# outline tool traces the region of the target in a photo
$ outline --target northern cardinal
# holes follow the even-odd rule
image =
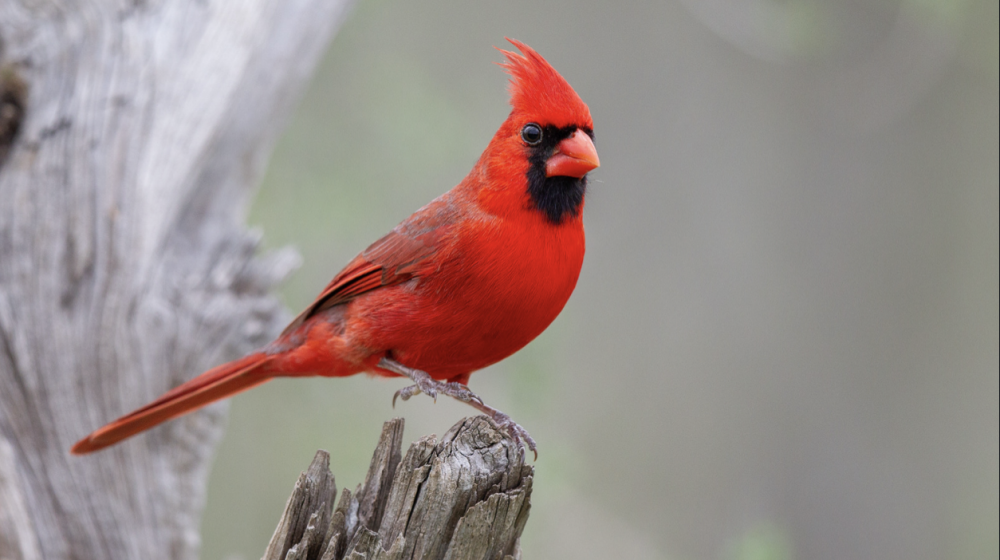
[[[509,90],[512,110],[466,178],[453,189],[424,206],[352,260],[308,308],[296,317],[277,339],[259,351],[214,368],[164,394],[155,401],[93,432],[72,447],[74,455],[97,451],[154,426],[277,377],[321,376],[340,377],[364,372],[384,376],[406,376],[415,383],[395,393],[405,400],[418,393],[450,395],[486,413],[534,452],[536,445],[528,433],[503,413],[487,405],[466,386],[471,373],[510,356],[540,334],[563,309],[577,282],[586,249],[582,215],[588,172],[599,166],[589,109],[563,77],[528,45],[508,39],[522,54],[501,50],[508,60],[501,65],[511,76]]]

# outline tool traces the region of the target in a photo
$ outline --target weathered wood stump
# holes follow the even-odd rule
[[[488,417],[482,416],[460,420],[438,441],[431,435],[414,442],[401,459],[401,445],[404,422],[398,418],[385,423],[365,480],[353,493],[344,488],[334,508],[337,492],[326,451],[319,450],[309,468],[299,478],[262,560],[504,560],[520,558],[518,541],[528,517],[534,467],[525,464],[523,450]]]

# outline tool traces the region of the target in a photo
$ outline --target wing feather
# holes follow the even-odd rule
[[[456,221],[459,213],[446,194],[419,210],[352,260],[327,286],[315,301],[294,319],[283,331],[282,336],[289,334],[315,314],[340,304],[348,302],[368,292],[407,281],[417,276],[420,269],[428,259],[437,253],[448,237],[447,232]]]

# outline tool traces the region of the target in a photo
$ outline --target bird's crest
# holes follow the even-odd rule
[[[509,87],[511,105],[516,113],[522,113],[529,119],[544,125],[550,124],[559,127],[574,125],[592,128],[592,121],[589,109],[570,85],[546,60],[529,46],[517,40],[505,38],[524,54],[498,49],[507,57],[507,63],[499,63],[511,76]]]

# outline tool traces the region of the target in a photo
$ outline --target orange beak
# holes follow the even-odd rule
[[[570,137],[563,140],[556,146],[556,150],[546,163],[546,177],[563,176],[581,178],[587,173],[600,165],[596,149],[590,137],[584,132],[578,129]]]

